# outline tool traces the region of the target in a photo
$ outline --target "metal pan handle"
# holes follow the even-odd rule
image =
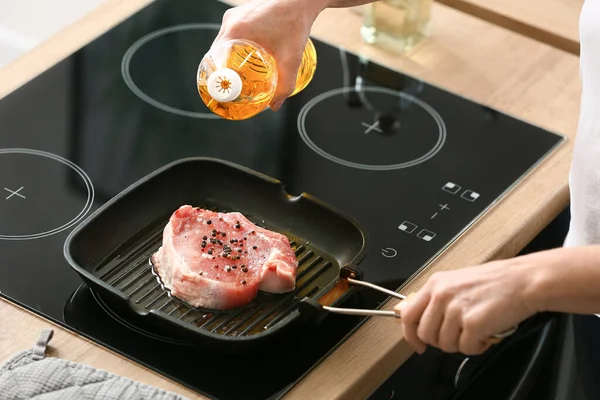
[[[347,266],[340,269],[340,278],[346,280],[350,283],[370,288],[379,291],[397,299],[404,300],[411,295],[406,296],[371,283],[363,281],[357,279],[358,275],[358,272]],[[323,306],[321,307],[327,311],[341,314],[369,316],[382,316],[400,318],[402,317],[394,311],[376,310],[352,309],[347,309]],[[514,334],[518,329],[519,325],[518,324],[507,330],[493,335],[489,339],[490,342],[494,344],[498,343],[505,338]]]

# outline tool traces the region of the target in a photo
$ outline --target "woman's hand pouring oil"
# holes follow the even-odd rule
[[[212,46],[200,62],[197,73],[197,86],[201,99],[212,112],[226,119],[239,120],[250,118],[269,108],[277,112],[285,99],[296,94],[305,88],[313,78],[316,69],[317,59],[315,48],[309,37],[310,29],[315,18],[322,9],[318,8],[313,11],[300,14],[291,11],[291,3],[272,0],[254,0],[228,10],[224,15],[220,31]],[[297,71],[295,77],[287,71]],[[272,22],[277,14],[277,24]]]

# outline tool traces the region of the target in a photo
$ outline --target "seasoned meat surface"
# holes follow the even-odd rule
[[[162,245],[152,257],[152,263],[165,286],[170,290],[172,295],[196,307],[215,309],[229,309],[246,305],[254,299],[259,291],[274,293],[286,293],[294,290],[298,261],[286,236],[255,225],[239,212],[220,213],[185,205],[173,213],[163,231]]]

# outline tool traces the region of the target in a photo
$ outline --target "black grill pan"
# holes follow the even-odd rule
[[[64,253],[71,266],[93,290],[114,304],[130,308],[150,322],[198,344],[226,344],[228,349],[236,351],[240,348],[269,342],[273,337],[299,324],[310,322],[297,308],[302,299],[311,298],[326,306],[340,304],[355,290],[338,277],[342,266],[356,267],[367,254],[367,235],[357,222],[314,197],[304,193],[296,198],[288,194],[280,181],[232,163],[210,158],[188,158],[171,163],[135,183],[106,203],[72,231],[65,242]],[[194,308],[171,296],[162,287],[149,262],[150,256],[161,246],[163,229],[172,213],[184,204],[223,212],[239,211],[257,225],[285,234],[290,240],[299,262],[296,289],[293,293],[278,295],[262,293],[250,304],[238,309],[223,311]]]

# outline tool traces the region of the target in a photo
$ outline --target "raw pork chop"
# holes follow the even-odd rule
[[[256,226],[239,212],[219,213],[184,205],[174,212],[164,230],[162,246],[152,257],[153,264],[164,285],[170,290],[172,295],[196,307],[215,309],[229,309],[245,305],[255,298],[259,290],[272,293],[286,293],[294,290],[298,262],[287,237],[281,234]]]

